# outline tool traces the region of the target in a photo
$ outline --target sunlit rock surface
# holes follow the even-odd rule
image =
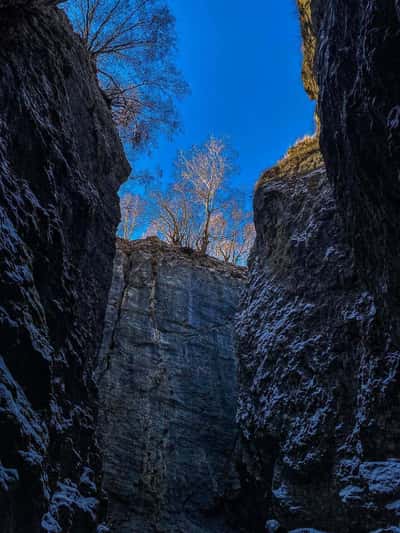
[[[104,455],[104,489],[109,497],[108,520],[112,531],[120,533],[143,532],[232,532],[224,522],[221,498],[230,485],[230,461],[236,438],[235,414],[236,404],[236,370],[233,320],[244,279],[244,269],[199,256],[188,250],[174,248],[151,238],[131,243],[120,241],[114,269],[114,279],[110,295],[99,373],[99,382],[101,402],[100,438]]]
[[[64,15],[49,1],[12,1],[0,0],[0,532],[5,533],[87,533],[95,531],[101,515],[99,496],[100,461],[95,439],[96,410],[93,405],[95,393],[92,377],[95,356],[100,343],[107,296],[111,281],[115,230],[119,215],[116,191],[129,170],[108,109],[98,87],[95,75],[82,46],[73,33]]]

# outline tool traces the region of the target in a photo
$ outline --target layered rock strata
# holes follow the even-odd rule
[[[232,532],[224,520],[222,496],[230,486],[230,461],[236,438],[235,412],[236,402],[236,369],[233,320],[245,274],[245,269],[228,265],[188,250],[171,247],[154,238],[133,242],[119,241],[110,296],[98,378],[101,398],[100,437],[104,454],[104,489],[109,498],[108,520],[111,530],[119,533],[144,532]]]

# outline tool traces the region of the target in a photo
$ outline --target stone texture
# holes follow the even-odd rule
[[[233,320],[246,269],[231,266],[184,249],[173,248],[153,238],[132,243],[119,241],[98,374],[101,402],[100,437],[104,454],[104,488],[109,498],[108,519],[112,531],[122,533],[141,532],[192,533],[233,531],[224,522],[222,496],[235,480],[229,480],[230,459],[235,441],[236,369],[233,334]]]
[[[267,181],[257,189],[254,203],[257,236],[250,263],[248,288],[242,301],[242,311],[238,322],[239,340],[239,374],[240,390],[238,419],[242,434],[238,453],[240,457],[242,523],[254,531],[263,531],[266,520],[277,519],[286,530],[298,527],[316,527],[331,530],[341,507],[330,478],[333,468],[339,468],[340,459],[336,458],[332,443],[337,439],[343,447],[352,421],[336,411],[339,405],[345,411],[350,411],[356,392],[352,379],[359,355],[347,353],[357,336],[364,335],[362,319],[372,312],[368,294],[363,295],[355,279],[351,250],[344,244],[344,235],[324,168],[292,179]],[[343,450],[343,458],[352,454]]]
[[[380,310],[387,331],[392,330],[392,339],[381,339],[381,349],[388,343],[384,349],[398,352],[399,342],[400,278],[400,182],[399,177],[400,155],[400,57],[398,51],[400,44],[400,1],[358,0],[351,2],[341,1],[328,1],[323,16],[318,17],[316,27],[318,41],[316,65],[316,76],[320,87],[319,112],[322,124],[321,143],[329,178],[333,185],[338,204],[346,224],[347,236],[354,250],[358,271],[380,302]]]
[[[9,17],[12,13],[21,16],[29,11],[34,10],[37,8],[47,7],[61,3],[66,0],[0,0],[0,9],[7,10],[6,14],[4,10],[1,15]]]
[[[114,237],[118,216],[117,188],[129,170],[111,117],[83,48],[73,33],[64,15],[54,7],[45,7],[55,2],[3,2],[0,6],[0,330],[0,531],[5,533],[50,532],[74,533],[94,531],[99,512],[100,461],[94,433],[96,413],[93,404],[95,396],[92,369],[100,341],[115,248]]]
[[[313,21],[313,11],[311,8],[311,4],[312,0],[296,0],[298,8],[301,24],[302,38],[303,44],[302,48],[303,52],[303,60],[302,75],[304,87],[311,99],[315,100],[318,96],[318,86],[315,75],[314,68],[316,45],[316,38]]]
[[[346,238],[346,228],[338,211],[325,169],[292,179],[266,182],[255,193],[255,213],[257,238],[249,266],[249,280],[238,321],[240,386],[238,419],[242,434],[238,450],[242,488],[239,494],[242,512],[241,522],[253,531],[263,531],[264,520],[277,520],[285,530],[308,527],[334,532],[362,532],[395,525],[398,520],[398,424],[390,424],[387,419],[396,420],[398,405],[395,399],[390,403],[387,398],[393,385],[395,353],[374,353],[381,335],[382,319],[376,298],[358,274],[352,249]]]
[[[319,95],[318,112],[321,123],[320,145],[327,168],[307,174],[261,182],[255,196],[256,244],[249,265],[249,282],[239,321],[239,423],[242,431],[237,450],[237,467],[242,481],[235,510],[250,531],[270,531],[309,528],[337,533],[398,531],[399,518],[400,410],[399,386],[400,338],[400,232],[399,143],[398,96],[400,92],[399,58],[400,8],[398,1],[358,0],[327,0],[307,0],[299,2],[303,8],[303,35],[313,41],[306,44],[306,85],[313,96]]]

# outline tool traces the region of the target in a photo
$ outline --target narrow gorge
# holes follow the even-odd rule
[[[256,236],[246,269],[152,237],[131,241],[115,238],[119,220],[118,189],[131,172],[105,91],[101,89],[90,57],[57,0],[0,0],[0,533],[400,533],[400,0],[297,0],[303,40],[303,83],[310,97],[316,101],[316,134],[298,141],[276,165],[263,173],[255,185],[253,206]]]

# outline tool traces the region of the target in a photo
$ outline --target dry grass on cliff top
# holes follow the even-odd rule
[[[182,247],[171,244],[164,241],[155,236],[150,236],[141,239],[133,240],[122,239],[117,237],[116,242],[116,248],[128,255],[132,253],[140,251],[149,253],[154,257],[161,255],[167,260],[172,259],[190,262],[195,266],[202,267],[229,275],[233,277],[245,279],[248,271],[247,267],[226,262],[211,256],[202,254],[197,251],[187,247]]]
[[[303,59],[302,76],[305,89],[311,99],[315,100],[318,96],[318,86],[314,72],[314,61],[316,46],[316,38],[314,32],[312,20],[311,0],[297,0],[297,4],[300,18],[303,46],[302,44],[303,54]]]
[[[294,146],[290,148],[283,158],[273,167],[264,172],[260,178],[257,187],[269,181],[280,179],[289,179],[293,177],[304,175],[324,166],[324,162],[320,150],[319,139],[317,135],[312,136],[306,136],[296,142]]]

